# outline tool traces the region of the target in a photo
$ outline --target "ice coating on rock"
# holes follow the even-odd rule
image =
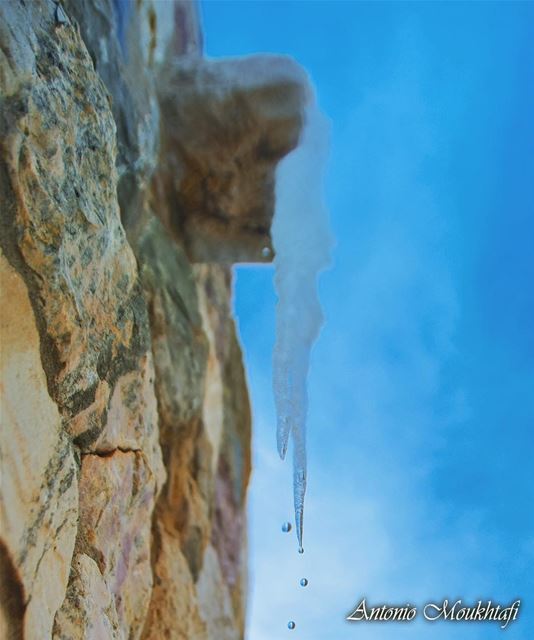
[[[277,446],[281,459],[285,458],[290,436],[293,444],[293,473],[295,520],[299,546],[302,547],[304,498],[306,489],[306,422],[308,401],[307,380],[311,350],[324,320],[317,290],[318,273],[329,265],[332,241],[323,194],[323,181],[329,143],[329,122],[319,109],[312,96],[306,110],[305,124],[299,146],[281,161],[277,169],[276,192],[276,209],[272,227],[272,234],[275,253],[275,286],[278,297],[276,312],[276,340],[273,358],[273,385],[277,417]]]

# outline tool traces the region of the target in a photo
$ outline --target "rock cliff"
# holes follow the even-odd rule
[[[272,260],[271,232],[275,164],[299,142],[306,80],[291,61],[277,56],[218,61],[204,60],[196,5],[185,0],[125,2],[121,0],[16,0],[0,3],[1,409],[0,460],[0,638],[33,640],[232,639],[243,638],[246,597],[246,494],[250,468],[251,417],[245,376],[231,309],[232,263]]]

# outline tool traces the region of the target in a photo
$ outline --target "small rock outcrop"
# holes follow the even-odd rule
[[[185,0],[162,2],[15,0],[0,4],[0,139],[1,273],[0,594],[0,638],[34,640],[181,639],[230,640],[244,637],[246,594],[246,494],[250,468],[251,417],[245,376],[231,308],[232,264],[238,261],[266,261],[272,258],[270,228],[274,205],[274,173],[277,162],[299,143],[306,80],[296,65],[286,58],[260,57],[220,61],[204,61],[196,5]]]
[[[270,261],[272,257],[270,230],[274,209],[275,168],[278,161],[297,146],[302,125],[306,80],[301,69],[287,58],[272,56],[250,56],[240,59],[206,61],[198,58],[173,58],[163,69],[160,76],[159,91],[162,119],[162,163],[160,193],[164,193],[168,208],[162,210],[167,227],[183,239],[189,255],[196,262],[218,262],[225,263]]]

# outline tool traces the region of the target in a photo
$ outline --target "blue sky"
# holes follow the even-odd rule
[[[254,408],[254,472],[250,493],[250,588],[248,640],[276,640],[287,637],[315,640],[449,639],[490,640],[505,633],[508,640],[534,638],[534,471],[534,106],[534,3],[467,3],[245,2],[203,1],[202,10],[207,55],[223,56],[262,52],[288,53],[308,70],[316,86],[320,105],[332,122],[332,142],[325,189],[336,244],[332,268],[320,277],[320,293],[327,320],[313,353],[309,382],[309,482],[305,519],[305,555],[298,556],[294,537],[280,532],[281,523],[292,516],[291,469],[277,458],[271,376],[275,299],[270,268],[242,267],[237,270],[235,304]],[[469,624],[349,625],[344,616],[364,596],[373,602],[420,603],[444,599],[523,601],[520,619],[503,632],[493,625]],[[311,582],[305,590],[297,582],[304,574]],[[291,633],[285,626],[290,618],[298,625]]]

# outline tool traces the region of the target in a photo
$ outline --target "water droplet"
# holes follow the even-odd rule
[[[306,578],[302,578],[300,581],[300,585],[303,587],[306,587],[308,584],[308,580]]]
[[[299,547],[298,552],[299,554],[303,554],[304,553],[304,549],[303,547]]]
[[[284,522],[282,526],[282,531],[285,533],[287,533],[291,531],[292,527],[291,523],[289,522]]]
[[[291,630],[295,629],[296,625],[294,621],[289,621],[287,625],[289,627],[287,628]]]
[[[55,10],[55,20],[57,25],[65,25],[67,22],[67,17],[60,4],[57,4]]]
[[[270,248],[266,246],[267,247],[263,247],[261,252],[263,257],[267,258],[271,256],[271,250]]]

